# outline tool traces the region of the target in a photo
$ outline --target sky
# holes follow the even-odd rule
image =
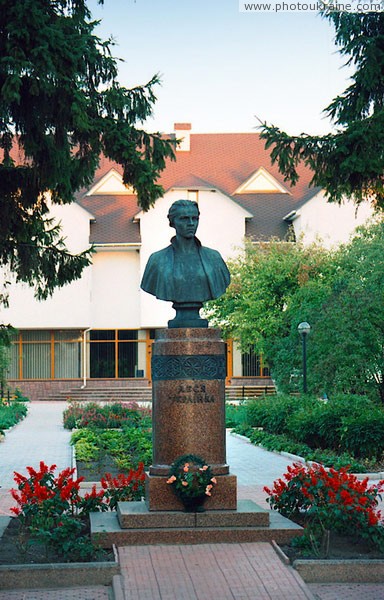
[[[119,83],[127,87],[145,83],[156,73],[160,74],[162,83],[156,90],[157,99],[153,117],[144,125],[148,131],[172,132],[174,122],[190,122],[194,133],[215,132],[251,132],[257,130],[258,119],[277,126],[291,134],[323,134],[332,130],[332,125],[322,112],[331,101],[347,87],[349,71],[334,45],[334,27],[315,12],[286,12],[277,14],[264,12],[239,12],[239,0],[104,0],[104,5],[99,5],[97,0],[89,0],[88,5],[95,19],[101,19],[101,23],[95,31],[103,40],[112,35],[116,43],[112,54],[124,60],[119,65]]]

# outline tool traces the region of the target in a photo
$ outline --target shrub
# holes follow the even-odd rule
[[[27,406],[24,402],[20,401],[11,400],[10,403],[5,402],[5,403],[0,404],[0,430],[8,429],[13,426],[25,417],[27,413]]]
[[[13,400],[16,402],[29,402],[29,398],[24,395],[22,391],[21,391],[17,388],[15,388],[13,394]]]
[[[371,409],[370,410],[344,418],[341,439],[342,448],[358,457],[365,458],[374,458],[378,460],[382,457],[384,450],[384,413],[381,408]]]
[[[247,418],[247,412],[246,405],[243,403],[235,405],[228,402],[226,404],[226,427],[235,427],[246,422]]]
[[[340,395],[326,401],[316,399],[300,408],[289,417],[287,423],[287,433],[294,439],[305,443],[314,448],[318,448],[339,450],[341,446],[342,432],[344,425],[344,419],[352,414],[357,414],[370,412],[372,408],[372,402],[365,397],[349,395]]]
[[[319,417],[321,413],[322,407],[307,405],[305,409],[300,409],[289,416],[286,425],[286,430],[292,439],[303,443],[312,448],[321,447],[325,447],[325,441],[319,430]]]
[[[254,399],[246,403],[247,415],[247,422],[250,427],[262,427],[270,433],[285,433],[287,420],[290,415],[297,409],[298,403],[302,403],[304,400],[288,395],[279,394],[275,396],[266,396],[259,399]]]
[[[338,454],[334,451],[328,450],[315,449],[304,455],[306,460],[320,463],[325,467],[331,467],[335,469],[348,468],[351,472],[358,473],[367,473],[367,465],[345,452]]]
[[[271,434],[262,430],[237,427],[235,431],[248,437],[253,443],[261,446],[266,449],[271,451],[291,453],[301,457],[306,461],[312,461],[321,463],[326,467],[332,467],[336,469],[348,467],[352,472],[366,473],[369,466],[358,460],[346,452],[339,454],[331,450],[313,449],[306,444],[295,441],[283,434]]]
[[[329,531],[337,531],[343,534],[356,534],[374,544],[382,551],[384,550],[384,530],[381,523],[382,517],[377,508],[380,495],[384,488],[384,480],[375,485],[368,486],[368,478],[360,481],[346,469],[337,470],[333,469],[326,470],[322,465],[306,466],[296,463],[279,479],[274,482],[272,489],[265,487],[265,491],[269,496],[268,501],[272,509],[278,510],[281,514],[287,517],[297,516],[304,517],[307,534],[314,539],[317,549],[321,538],[329,539]]]
[[[278,452],[285,451],[299,456],[304,457],[312,450],[304,444],[293,441],[284,434],[271,434],[262,430],[257,430],[257,429],[250,432],[249,437],[252,443],[262,445],[265,449]]]
[[[348,457],[350,463],[362,473],[365,469],[355,459],[363,459],[380,461],[384,453],[384,409],[365,396],[339,395],[327,401],[311,398],[297,398],[280,394],[279,395],[250,401],[246,403],[247,423],[242,425],[244,430],[251,427],[261,427],[270,434],[285,434],[289,437],[285,448],[270,447],[279,441],[265,438],[263,445],[268,444],[268,449],[283,449],[289,452],[298,453],[292,448],[295,444],[303,444],[313,450],[323,450],[326,456],[331,449],[341,455],[341,460],[337,464],[341,466]],[[311,454],[305,449],[304,455]]]

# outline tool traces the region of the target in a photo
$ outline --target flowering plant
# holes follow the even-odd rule
[[[175,492],[181,499],[187,498],[192,499],[207,496],[211,496],[213,488],[217,481],[213,475],[211,469],[201,457],[191,454],[187,454],[180,457],[174,461],[171,467],[167,484],[172,485]]]
[[[384,550],[384,532],[381,513],[377,508],[384,486],[384,480],[380,481],[374,485],[368,486],[368,477],[361,481],[346,468],[338,470],[331,468],[326,470],[322,465],[314,464],[310,467],[300,463],[296,463],[287,468],[287,473],[274,482],[272,489],[264,486],[264,490],[270,496],[267,500],[272,509],[277,510],[287,518],[300,516],[304,521],[307,536],[319,546],[321,541],[325,547],[326,555],[329,549],[329,534],[331,530],[344,534],[357,534],[375,544],[380,550]]]
[[[75,469],[67,468],[55,475],[56,465],[47,466],[42,460],[38,469],[26,467],[28,476],[15,472],[14,477],[18,489],[11,489],[12,496],[17,503],[11,510],[17,517],[21,525],[21,538],[39,541],[67,559],[87,560],[95,554],[95,547],[91,542],[87,533],[87,518],[90,512],[112,510],[116,509],[117,501],[140,499],[143,494],[144,478],[144,466],[141,462],[137,470],[131,469],[128,475],[119,474],[116,478],[107,473],[101,480],[102,489],[98,491],[95,484],[90,492],[81,495],[80,484],[83,478],[74,478]]]
[[[21,538],[37,540],[66,559],[87,560],[95,554],[95,547],[86,534],[86,526],[81,517],[87,513],[88,498],[82,499],[80,495],[80,484],[83,478],[73,479],[75,469],[67,468],[55,475],[56,465],[47,466],[42,460],[38,470],[31,467],[27,467],[28,476],[15,472],[14,479],[18,486],[18,490],[12,488],[11,493],[18,505],[10,509],[18,518],[21,525]],[[94,497],[92,510],[96,504],[102,503],[102,499]]]
[[[144,466],[143,462],[140,462],[137,471],[131,468],[128,474],[129,475],[119,474],[114,478],[110,473],[106,473],[101,479],[102,490],[111,510],[116,509],[118,501],[140,501],[144,495],[144,483],[145,479]]]
[[[28,523],[41,512],[44,512],[46,516],[57,517],[66,512],[74,514],[76,510],[76,506],[80,500],[79,491],[81,482],[84,478],[73,479],[74,469],[66,468],[57,476],[55,476],[56,465],[51,465],[50,467],[41,460],[38,471],[30,466],[26,467],[29,477],[16,472],[14,474],[14,480],[18,486],[18,490],[12,489],[11,494],[19,506],[10,509],[15,515],[22,518]]]

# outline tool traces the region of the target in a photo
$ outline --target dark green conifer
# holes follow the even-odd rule
[[[137,193],[139,205],[146,211],[163,192],[156,181],[168,157],[173,158],[174,141],[144,131],[140,126],[151,114],[156,99],[154,89],[160,80],[156,74],[146,85],[127,89],[118,84],[117,60],[111,55],[112,40],[103,41],[94,34],[96,22],[92,20],[85,0],[0,0],[0,247],[0,266],[7,267],[19,280],[35,286],[37,298],[46,298],[54,289],[80,277],[83,269],[90,261],[90,251],[73,256],[67,250],[58,226],[48,219],[49,195],[54,203],[71,203],[75,192],[91,183],[101,153],[123,166],[123,183],[133,186]]]

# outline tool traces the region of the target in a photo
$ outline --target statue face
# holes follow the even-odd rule
[[[195,207],[183,207],[179,210],[177,215],[173,219],[173,226],[175,229],[177,235],[184,238],[189,239],[194,237],[198,226],[199,220],[199,216]]]

